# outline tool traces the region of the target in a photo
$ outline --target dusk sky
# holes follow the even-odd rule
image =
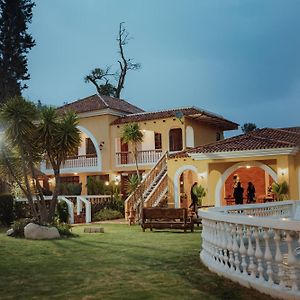
[[[259,0],[255,1],[227,0],[194,0],[125,0],[37,0],[33,13],[33,20],[30,30],[37,44],[29,53],[29,70],[31,78],[23,95],[31,100],[58,106],[96,93],[95,86],[84,82],[84,76],[96,67],[112,66],[112,70],[117,70],[118,49],[116,40],[119,23],[125,21],[125,27],[133,38],[126,47],[126,55],[141,63],[142,67],[139,71],[132,71],[127,76],[122,98],[146,110],[152,110],[188,106],[196,106],[220,114],[236,123],[254,122],[260,127],[276,127],[299,126],[300,96],[300,1],[296,0]]]

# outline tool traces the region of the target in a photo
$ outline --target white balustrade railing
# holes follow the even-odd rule
[[[60,168],[63,169],[79,168],[90,167],[96,167],[98,162],[97,160],[97,156],[96,155],[92,155],[86,154],[88,155],[80,155],[68,158],[63,162],[62,163]],[[52,169],[51,165],[47,162],[45,167],[47,168],[45,169]]]
[[[143,151],[138,151],[138,155],[137,160],[138,160],[138,164],[153,164],[157,162],[161,157],[163,154],[162,150],[145,150]],[[117,152],[116,155],[116,165],[130,165],[135,164],[135,161],[134,156],[132,152]]]
[[[298,201],[285,201],[281,202],[252,205],[245,205],[217,208],[211,208],[207,210],[199,210],[199,214],[202,219],[202,248],[200,256],[201,260],[210,270],[239,283],[247,287],[251,287],[276,298],[287,299],[300,299],[300,246],[300,221],[295,213],[299,208]]]

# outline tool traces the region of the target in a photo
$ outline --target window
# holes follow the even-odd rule
[[[218,132],[216,134],[216,141],[220,141],[221,139],[221,134],[222,133]]]
[[[86,138],[86,155],[96,155],[96,150],[94,145],[91,139],[90,138]]]
[[[161,133],[159,133],[155,132],[155,150],[161,150],[162,148],[162,138]]]
[[[178,151],[182,150],[182,129],[180,128],[174,128],[176,129],[171,129],[169,133],[169,150],[172,151]]]
[[[60,179],[61,183],[70,183],[74,184],[75,183],[79,183],[79,176],[68,176],[64,177],[60,177],[62,178]]]
[[[194,131],[192,127],[191,126],[187,126],[186,129],[186,147],[190,147],[190,148],[194,147]]]

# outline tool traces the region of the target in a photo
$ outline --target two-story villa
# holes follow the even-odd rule
[[[150,112],[146,112],[124,100],[96,94],[65,105],[59,108],[60,112],[71,110],[77,113],[79,117],[79,128],[81,132],[82,143],[76,156],[70,157],[65,161],[61,169],[62,182],[81,182],[83,189],[82,194],[87,194],[86,185],[88,176],[97,176],[98,180],[120,182],[122,187],[130,174],[136,171],[130,145],[122,142],[121,134],[124,124],[132,122],[138,123],[144,135],[143,141],[139,146],[138,163],[142,172],[147,173],[166,152],[174,153],[223,139],[223,131],[237,129],[238,124],[225,119],[221,116],[195,107],[186,107]],[[52,176],[52,170],[47,164],[43,164],[41,169],[46,175]]]

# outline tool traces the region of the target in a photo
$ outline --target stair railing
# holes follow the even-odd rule
[[[167,172],[166,172],[159,181],[146,199],[145,198],[144,205],[146,207],[151,207],[156,206],[161,199],[165,194],[167,192],[168,184],[168,179]]]
[[[143,179],[134,192],[129,195],[125,201],[125,217],[127,220],[131,211],[136,210],[137,205],[142,201],[141,197],[142,198],[145,192],[151,185],[155,179],[160,173],[162,170],[166,168],[167,164],[167,152],[165,152],[157,162],[150,170]]]

